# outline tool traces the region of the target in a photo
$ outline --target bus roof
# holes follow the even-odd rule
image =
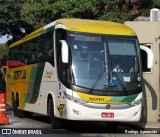
[[[126,35],[131,36],[129,35],[134,35],[136,34],[132,29],[127,26],[123,24],[107,21],[90,20],[80,19],[60,19],[56,21],[56,24],[62,24],[67,27],[66,28],[66,29],[72,31],[84,32],[103,34],[120,35]]]
[[[60,24],[65,26],[66,30],[72,31],[75,32],[85,32],[97,34],[120,35],[128,36],[132,36],[136,35],[135,31],[134,31],[130,28],[123,24],[107,21],[88,20],[85,19],[60,19],[45,25],[45,26],[38,29],[26,36],[20,40],[10,45],[10,48],[25,42],[26,41],[30,40],[41,35],[42,34],[44,34],[48,29],[52,28],[56,25]]]

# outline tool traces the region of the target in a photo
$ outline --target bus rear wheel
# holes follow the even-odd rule
[[[14,116],[21,118],[26,116],[25,115],[24,111],[20,110],[19,107],[19,97],[20,96],[16,95],[16,99],[15,100],[14,95],[12,95],[12,105]]]
[[[60,120],[55,117],[54,114],[54,109],[53,100],[51,99],[49,99],[48,104],[48,112],[49,114],[51,127],[54,129],[60,129],[62,126]]]
[[[12,94],[12,108],[14,116],[17,116],[17,111],[16,102],[14,96],[14,94]]]

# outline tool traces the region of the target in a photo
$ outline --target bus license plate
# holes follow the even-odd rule
[[[102,118],[114,118],[114,113],[112,113],[102,112],[101,115]]]

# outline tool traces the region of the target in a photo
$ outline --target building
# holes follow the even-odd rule
[[[144,92],[143,109],[142,115],[141,122],[145,124],[147,123],[154,122],[160,122],[160,21],[128,21],[124,23],[133,29],[137,33],[139,41],[140,44],[149,47],[153,51],[154,57],[154,62],[153,67],[152,69],[148,69],[146,63],[147,65],[147,54],[145,54],[142,50],[142,58],[143,72],[143,76],[144,80],[143,81],[144,85],[143,88]]]

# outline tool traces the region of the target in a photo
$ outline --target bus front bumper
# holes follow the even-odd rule
[[[66,101],[65,112],[63,116],[64,119],[73,120],[93,121],[110,121],[127,122],[136,122],[140,121],[141,115],[142,103],[139,104],[135,106],[125,107],[122,105],[116,105],[117,109],[112,104],[110,109],[107,109],[102,106],[107,105],[105,104],[92,104],[93,107],[88,107],[84,105],[78,104],[67,99]],[[97,107],[98,105],[99,107]],[[100,107],[101,105],[102,107]]]

